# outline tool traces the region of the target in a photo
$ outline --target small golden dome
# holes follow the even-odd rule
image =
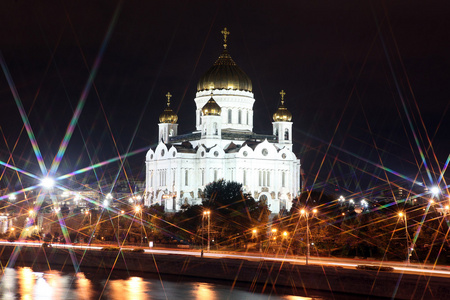
[[[211,97],[209,101],[203,106],[202,111],[203,115],[209,115],[220,116],[221,114],[221,108],[213,98],[211,94]]]
[[[172,96],[169,91],[166,95],[167,99],[167,106],[163,112],[159,117],[160,124],[161,123],[169,123],[174,124],[177,122],[178,118],[178,117],[173,111],[170,107],[170,99]]]
[[[280,92],[281,98],[281,104],[278,109],[273,116],[274,123],[275,122],[290,122],[292,119],[292,115],[287,109],[284,105],[284,97],[285,93],[283,90]]]

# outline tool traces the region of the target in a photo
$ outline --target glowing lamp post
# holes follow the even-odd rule
[[[255,228],[253,229],[252,230],[252,235],[251,237],[253,242],[255,242],[257,237],[257,229]]]
[[[405,225],[406,244],[407,250],[407,264],[410,264],[410,256],[412,255],[411,253],[413,249],[412,245],[410,245],[409,238],[409,236],[407,228],[407,218],[405,213],[401,212],[399,212],[398,215],[398,217],[404,221]]]
[[[91,212],[89,211],[85,211],[85,214],[86,216],[89,215],[89,235],[91,231]]]
[[[306,233],[307,245],[307,252],[305,260],[306,261],[306,265],[308,265],[308,263],[310,255],[310,251],[309,232],[309,214],[306,209],[301,209],[300,212],[301,216],[304,216],[306,220],[307,229]],[[317,209],[314,208],[312,211],[312,212],[314,216],[317,212]]]
[[[122,210],[121,210],[119,215],[118,213],[118,241],[120,245],[120,216],[124,214],[124,211]]]
[[[140,234],[140,246],[142,247],[143,240],[142,233],[142,228],[143,224],[142,217],[141,207],[139,206],[135,206],[135,210],[136,214],[141,213],[140,220],[141,218]]]
[[[210,250],[210,216],[211,212],[208,210],[207,210],[203,212],[203,217],[207,217],[208,221],[208,231],[207,248],[208,253]]]

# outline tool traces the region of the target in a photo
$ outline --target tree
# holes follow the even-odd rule
[[[219,180],[208,184],[205,188],[203,206],[211,211],[211,218],[212,230],[215,234],[215,238],[219,243],[228,244],[239,244],[245,237],[245,235],[250,233],[254,227],[256,227],[263,223],[267,223],[270,212],[266,204],[257,201],[248,194],[242,194],[242,184],[223,180]]]

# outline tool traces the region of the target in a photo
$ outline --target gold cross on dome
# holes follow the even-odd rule
[[[287,94],[283,91],[285,90],[281,90],[280,94],[281,96],[281,100],[284,101],[284,96]]]
[[[224,47],[226,50],[227,44],[227,37],[230,33],[225,26],[224,30],[221,31],[221,32],[224,36]]]
[[[168,104],[169,106],[170,102],[170,99],[172,96],[169,91],[165,96],[167,97],[168,101],[167,105]]]

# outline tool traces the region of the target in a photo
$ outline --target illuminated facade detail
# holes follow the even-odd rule
[[[292,207],[292,200],[300,190],[300,161],[292,151],[292,115],[284,105],[285,91],[281,92],[281,104],[274,115],[273,136],[253,133],[253,105],[255,101],[250,78],[235,64],[227,50],[227,37],[229,32],[226,28],[221,32],[224,36],[224,50],[212,67],[200,78],[195,99],[196,109],[196,131],[178,136],[177,123],[178,118],[170,108],[170,94],[166,95],[168,99],[168,106],[161,116],[159,127],[160,132],[158,145],[146,153],[146,190],[145,205],[162,204],[167,211],[178,211],[183,204],[200,204],[202,200],[202,192],[206,185],[216,180],[223,179],[242,183],[244,192],[249,193],[258,201],[265,201],[273,213],[277,213],[284,208],[288,210]],[[153,176],[160,173],[160,178]]]

